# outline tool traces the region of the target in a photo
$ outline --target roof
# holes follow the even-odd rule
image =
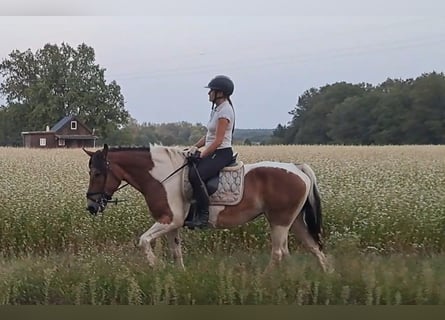
[[[63,126],[76,117],[73,115],[68,115],[70,116],[66,116],[56,123],[50,130],[52,131],[56,131],[60,130]]]

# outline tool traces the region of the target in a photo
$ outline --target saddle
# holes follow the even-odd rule
[[[208,195],[209,195],[209,205],[235,205],[239,203],[243,197],[244,183],[244,165],[242,161],[238,161],[237,158],[238,153],[234,153],[231,161],[228,165],[221,169],[217,175],[205,182]],[[193,194],[193,190],[188,178],[189,166],[183,172],[183,194],[186,199],[192,199]]]

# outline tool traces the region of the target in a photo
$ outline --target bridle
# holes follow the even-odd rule
[[[88,199],[99,205],[99,211],[103,211],[108,203],[112,203],[116,204],[119,202],[123,202],[127,200],[124,200],[112,199],[112,195],[110,195],[104,191],[101,191],[97,192],[87,192],[86,195],[87,199]],[[104,187],[105,186],[107,179],[108,175],[108,171],[110,173],[117,178],[117,177],[113,172],[110,166],[110,162],[106,159],[106,169],[104,173],[105,179]],[[129,183],[126,183],[118,188],[115,192],[116,192],[125,187],[129,185]],[[93,196],[95,196],[99,195],[101,196],[97,199],[93,198]]]
[[[103,211],[108,203],[112,203],[117,204],[117,203],[127,201],[127,200],[112,199],[112,195],[109,194],[104,191],[100,191],[98,192],[87,192],[86,195],[87,199],[99,205],[99,211]],[[116,174],[114,174],[111,168],[109,160],[104,160],[106,161],[105,166],[106,169],[104,173],[105,182],[104,185],[105,187],[109,172],[112,175],[118,180]],[[165,178],[161,181],[161,185],[163,183],[171,177],[181,170],[191,162],[188,158],[184,164],[179,167],[171,173]],[[125,183],[125,184],[116,189],[114,193],[129,185],[129,183]],[[96,199],[92,197],[99,195],[101,196]]]

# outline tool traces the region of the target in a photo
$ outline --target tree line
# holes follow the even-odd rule
[[[379,85],[375,86],[366,83],[354,84],[341,82],[324,86],[318,89],[313,88],[304,92],[299,98],[295,108],[289,112],[292,117],[287,125],[278,125],[274,131],[272,137],[273,143],[294,144],[346,144],[350,145],[421,144],[445,144],[445,77],[443,73],[432,72],[423,74],[415,79],[388,79]]]
[[[206,128],[203,124],[199,123],[192,124],[184,121],[172,123],[145,123],[139,124],[135,119],[131,119],[128,125],[110,134],[104,141],[100,140],[99,143],[104,142],[114,145],[137,145],[139,146],[151,144],[160,144],[168,146],[173,145],[180,145],[184,146],[191,145],[197,142],[202,136],[206,134]],[[239,129],[235,128],[233,139],[233,144],[258,145],[262,145],[267,144],[272,134],[273,129]]]
[[[68,114],[74,114],[100,136],[101,142],[123,145],[145,145],[149,143],[160,143],[164,145],[188,145],[197,141],[206,131],[205,125],[183,122],[158,124],[150,123],[138,123],[125,108],[124,98],[116,81],[107,82],[104,74],[106,69],[96,64],[94,49],[84,44],[74,48],[65,43],[58,45],[47,44],[35,52],[14,50],[0,64],[0,93],[5,99],[6,103],[0,107],[0,146],[22,146],[21,132],[43,130],[45,126],[54,124]],[[355,84],[340,82],[306,90],[297,100],[295,108],[289,112],[291,120],[286,124],[278,124],[275,129],[235,129],[235,143],[247,144],[445,144],[445,78],[443,73],[431,72],[414,79],[389,79],[376,86],[364,83]]]

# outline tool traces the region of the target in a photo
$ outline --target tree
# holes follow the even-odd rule
[[[328,135],[329,127],[328,117],[337,105],[342,103],[347,98],[362,95],[370,86],[366,84],[355,85],[342,82],[331,85],[327,85],[319,89],[312,89],[305,92],[298,100],[297,107],[291,113],[293,116],[292,123],[288,126],[288,130],[293,134],[287,140],[291,143],[318,144],[333,143],[332,138]]]
[[[415,79],[399,80],[388,79],[377,87],[362,83],[355,85],[342,82],[324,86],[319,89],[312,88],[299,97],[296,108],[290,112],[292,119],[287,126],[279,126],[275,129],[273,138],[275,142],[317,144],[445,144],[445,77],[443,73],[432,72],[428,74],[424,74]]]
[[[22,144],[22,138],[20,134],[20,124],[21,121],[25,115],[25,109],[19,106],[15,108],[8,109],[2,106],[0,109],[0,145],[19,146]],[[17,131],[19,134],[16,134]]]
[[[375,144],[392,144],[394,145],[406,143],[408,132],[403,131],[403,124],[410,109],[411,99],[409,96],[409,90],[411,86],[411,80],[405,80],[407,81],[389,79],[376,88],[376,92],[380,95],[379,100],[374,107],[372,111],[375,121],[371,128],[371,132]]]
[[[409,96],[412,102],[410,106],[409,113],[405,114],[405,120],[403,125],[403,129],[406,133],[408,143],[413,144],[445,144],[445,77],[443,73],[438,74],[434,72],[429,74],[424,74],[416,79],[412,84]]]
[[[127,123],[129,119],[129,114],[124,105],[124,98],[117,83],[113,81],[107,85],[104,74],[105,70],[95,63],[95,54],[94,49],[82,43],[76,50],[63,42],[60,46],[48,44],[34,53],[29,49],[23,53],[15,49],[0,65],[0,75],[4,77],[0,87],[0,93],[6,97],[6,104],[5,109],[20,115],[14,134],[20,137],[20,131],[37,130],[43,130],[45,126],[53,124],[65,116],[71,114],[75,114],[90,127],[94,129],[104,138],[121,126]]]
[[[280,124],[278,124],[276,128],[276,129],[273,130],[272,135],[269,139],[269,143],[274,144],[283,144],[286,142],[285,139],[286,134],[287,130],[286,126],[284,126]]]
[[[328,122],[330,129],[327,133],[333,144],[363,144],[367,145],[373,143],[373,139],[371,135],[371,131],[372,125],[375,121],[372,115],[372,110],[379,98],[377,94],[368,94],[363,96],[356,96],[346,99],[341,103],[336,105],[333,111],[328,115]]]

